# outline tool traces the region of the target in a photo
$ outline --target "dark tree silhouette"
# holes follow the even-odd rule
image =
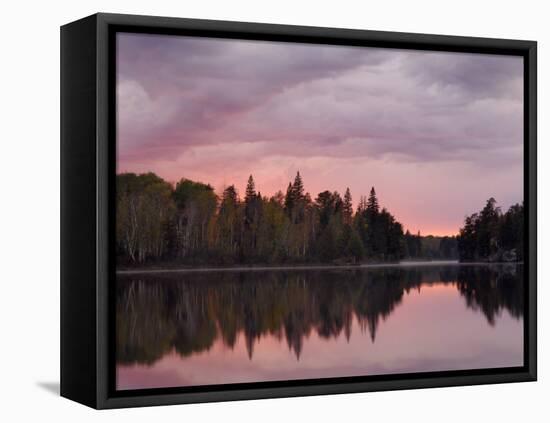
[[[345,192],[343,204],[343,215],[344,223],[347,225],[351,225],[353,217],[353,214],[352,197],[348,186]]]
[[[502,215],[491,199],[479,214],[467,218],[456,248],[457,239],[415,235],[403,231],[403,226],[389,210],[381,206],[373,186],[368,197],[361,196],[354,212],[352,192],[347,187],[343,197],[336,191],[323,191],[316,195],[314,202],[306,189],[301,175],[298,171],[293,181],[289,182],[285,195],[280,190],[270,198],[264,197],[258,191],[253,175],[249,175],[242,202],[234,185],[228,185],[218,197],[211,185],[182,178],[174,187],[153,173],[138,175],[129,173],[117,175],[117,262],[124,266],[140,266],[154,262],[158,265],[208,265],[330,263],[334,264],[397,261],[403,258],[423,259],[454,258],[459,254],[462,260],[471,260],[482,257],[499,255],[505,249],[508,257],[521,257],[523,234],[523,206],[517,206]]]
[[[522,261],[524,245],[523,240],[524,229],[523,204],[512,205],[504,215],[497,206],[495,198],[490,198],[482,210],[465,218],[464,225],[459,231],[458,242],[458,253],[460,261]]]
[[[374,187],[372,187],[367,201],[366,209],[369,215],[373,215],[374,216],[378,214],[379,210],[379,206],[378,201]]]

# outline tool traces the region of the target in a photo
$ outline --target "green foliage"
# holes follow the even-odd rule
[[[356,215],[354,219],[354,224],[358,234],[365,248],[365,254],[367,258],[375,261],[397,261],[404,257],[405,253],[405,246],[403,230],[402,226],[388,210],[384,208],[380,211],[379,202],[374,187],[372,187],[368,200],[361,198]]]
[[[407,231],[404,238],[405,244],[405,257],[409,259],[450,260],[454,260],[458,259],[457,240],[456,236],[435,236],[431,235],[425,236],[421,236],[420,233],[413,235],[408,231]]]
[[[422,246],[422,238],[419,232],[416,236],[412,234],[407,230],[404,236],[405,250],[405,257],[414,259],[423,257],[422,251],[423,253]]]
[[[291,263],[358,263],[364,260],[386,261],[399,259],[404,256],[405,244],[402,226],[385,208],[380,211],[377,197],[373,187],[368,200],[362,196],[355,214],[349,187],[342,198],[338,192],[323,191],[312,201],[310,194],[305,191],[303,179],[298,171],[293,182],[289,182],[286,194],[278,192],[270,198],[264,197],[257,191],[253,176],[249,176],[243,201],[233,185],[226,187],[219,198],[210,185],[182,178],[174,187],[153,174],[122,174],[117,176],[117,249],[119,262],[128,265],[133,263],[156,262],[182,264],[243,264],[266,263],[270,264]]]
[[[344,197],[343,206],[343,216],[344,222],[347,226],[352,224],[353,215],[352,198],[349,188],[349,186],[346,190]]]
[[[365,254],[365,249],[360,237],[356,230],[354,228],[350,228],[349,235],[345,249],[345,255],[352,258],[354,262],[360,262],[364,258]]]
[[[174,239],[172,255],[178,257],[185,258],[193,255],[198,251],[203,250],[207,242],[208,224],[216,212],[218,199],[212,187],[203,183],[182,179],[177,183],[173,193],[173,197],[177,208],[176,217],[172,227],[174,231],[171,235]]]
[[[124,252],[128,259],[134,262],[143,262],[150,258],[159,258],[165,254],[168,242],[166,229],[173,218],[175,210],[175,206],[171,197],[172,189],[170,185],[152,173],[142,174],[143,175],[127,174],[117,175],[117,188],[116,233],[118,251]]]
[[[523,261],[524,219],[524,204],[513,206],[503,214],[493,198],[489,199],[481,211],[466,217],[458,237],[443,237],[414,235],[409,232],[403,233],[403,227],[387,209],[381,207],[373,186],[368,197],[361,196],[354,213],[351,192],[347,187],[343,199],[338,192],[323,191],[312,201],[310,194],[305,191],[303,179],[298,171],[293,182],[289,182],[286,194],[279,191],[270,198],[264,197],[257,191],[252,174],[248,178],[244,200],[241,200],[234,184],[225,188],[220,199],[210,185],[182,178],[174,187],[153,173],[140,174],[126,173],[117,175],[116,234],[118,261],[127,265],[151,262],[215,265],[219,264],[348,263],[396,261],[403,259],[459,259],[463,261]]]
[[[374,186],[373,188],[372,186],[369,197],[367,201],[366,208],[367,213],[373,216],[379,213],[379,205]]]
[[[499,241],[502,249],[509,251],[515,250],[516,255],[518,260],[523,260],[524,242],[524,210],[523,205],[516,204],[516,205],[511,206],[507,213],[504,214],[500,222]]]
[[[455,236],[449,237],[450,236],[445,236],[440,238],[438,250],[439,258],[444,259],[458,259],[458,250],[457,239]]]

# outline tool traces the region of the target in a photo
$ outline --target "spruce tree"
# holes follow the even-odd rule
[[[294,197],[294,200],[298,201],[302,199],[304,196],[304,188],[302,179],[299,170],[296,175],[292,189]]]
[[[221,207],[228,206],[235,206],[237,205],[239,201],[239,197],[236,189],[234,185],[229,185],[231,186],[226,187],[223,192],[222,195],[222,202]]]
[[[366,211],[367,205],[367,201],[366,197],[362,195],[360,198],[357,208],[357,215],[361,215]]]
[[[289,182],[284,200],[284,208],[288,216],[290,216],[294,207],[294,202],[295,204],[294,197],[294,193],[292,183]]]
[[[371,257],[381,258],[382,260],[386,249],[385,235],[382,220],[380,219],[379,206],[374,187],[372,187],[367,202],[365,211],[366,223],[367,226],[365,243],[367,250],[367,255]]]
[[[247,183],[245,194],[245,224],[249,225],[253,224],[255,220],[256,210],[256,196],[255,185],[252,174],[250,175]]]
[[[349,188],[349,187],[346,190],[344,197],[343,206],[343,217],[344,223],[349,226],[352,222],[353,213],[352,198]]]
[[[255,185],[254,180],[252,175],[250,175],[248,179],[248,180],[245,193],[245,201],[247,204],[252,203],[256,196]]]
[[[369,197],[367,201],[367,205],[366,209],[368,213],[370,216],[374,216],[378,214],[379,212],[379,205],[374,186],[373,188],[372,186]]]
[[[286,205],[287,205],[287,213],[291,220],[291,222],[295,224],[300,223],[304,220],[305,214],[305,202],[304,187],[302,179],[300,174],[298,170],[293,184],[288,186],[290,187],[287,190],[287,197],[289,200]]]
[[[482,210],[479,215],[479,220],[478,243],[477,249],[481,257],[488,258],[496,252],[498,244],[498,232],[501,213],[499,207],[496,207],[496,200],[491,197],[486,203],[485,207]]]

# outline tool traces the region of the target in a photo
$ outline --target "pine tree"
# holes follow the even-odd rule
[[[245,194],[245,217],[244,215],[246,225],[252,225],[256,219],[255,220],[257,204],[256,198],[255,185],[252,174],[250,175],[247,184]]]
[[[372,187],[367,201],[366,208],[364,213],[366,222],[366,227],[364,243],[367,249],[367,255],[371,257],[375,257],[380,259],[384,259],[384,255],[386,251],[386,242],[383,224],[383,219],[380,218],[379,206],[374,187]]]
[[[461,261],[468,261],[475,260],[477,256],[477,239],[478,235],[477,230],[479,226],[479,218],[478,214],[473,214],[465,218],[464,226],[459,230],[458,244],[459,256]]]
[[[346,190],[344,197],[343,206],[343,219],[345,224],[347,225],[351,225],[352,221],[353,214],[352,197],[349,188],[349,186]]]
[[[226,187],[223,192],[222,195],[222,208],[226,205],[234,206],[235,205],[239,202],[239,197],[236,189],[234,185],[229,185],[231,186]]]
[[[294,199],[294,193],[292,183],[289,182],[284,200],[284,208],[288,216],[290,216],[294,207],[295,202]]]
[[[365,254],[365,249],[360,237],[355,230],[351,229],[350,235],[349,235],[347,243],[345,250],[346,256],[351,257],[354,262],[360,262]]]
[[[288,183],[287,194],[285,198],[285,209],[292,223],[297,224],[303,222],[305,215],[306,197],[304,194],[304,185],[300,174],[298,170],[293,184]]]
[[[255,198],[256,196],[255,185],[254,180],[252,175],[250,175],[248,179],[248,180],[245,193],[245,202],[248,204],[252,202]]]
[[[367,203],[366,209],[369,215],[370,216],[374,216],[378,214],[379,212],[379,206],[378,201],[374,187],[372,187],[370,193]]]
[[[360,198],[357,208],[357,213],[358,215],[362,215],[366,210],[367,206],[367,201],[366,197],[362,195]]]
[[[327,227],[331,219],[335,213],[335,202],[336,198],[334,196],[330,191],[326,190],[318,194],[318,195],[315,201],[315,204],[319,218],[319,223],[321,228]]]
[[[491,197],[486,203],[485,207],[482,210],[479,215],[478,251],[481,257],[486,258],[495,253],[498,248],[498,236],[499,222],[501,214],[500,208],[496,206],[496,200]]]
[[[298,201],[304,198],[304,188],[302,179],[299,170],[296,175],[292,189],[294,197],[294,200]]]

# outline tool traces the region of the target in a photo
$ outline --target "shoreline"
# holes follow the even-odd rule
[[[397,267],[418,267],[441,266],[480,266],[503,265],[516,265],[523,264],[523,262],[460,262],[457,260],[436,260],[432,261],[405,261],[394,263],[379,263],[352,265],[297,265],[275,266],[241,266],[219,267],[204,267],[188,268],[190,267],[174,268],[144,269],[132,269],[116,270],[116,274],[126,275],[135,274],[168,273],[186,273],[209,272],[222,272],[263,271],[316,270],[344,270]]]

